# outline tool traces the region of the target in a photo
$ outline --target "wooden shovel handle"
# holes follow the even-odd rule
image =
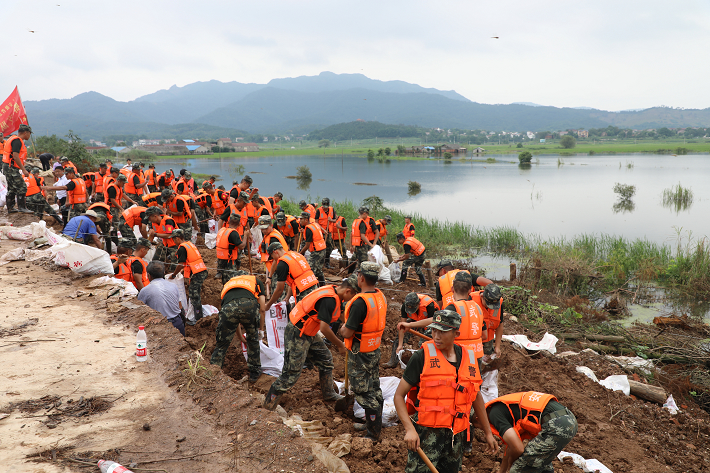
[[[347,396],[349,386],[348,365],[349,353],[350,352],[346,351],[345,360],[345,375],[344,388],[344,392]]]
[[[419,447],[417,451],[420,457],[424,462],[430,470],[433,473],[439,473],[437,469],[432,463],[421,448]]]
[[[431,339],[431,338],[417,331],[410,329],[412,328],[407,328],[407,332],[408,332],[425,340],[430,341]]]

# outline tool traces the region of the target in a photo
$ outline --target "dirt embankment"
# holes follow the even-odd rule
[[[29,302],[33,309],[50,303],[62,308],[49,323],[52,333],[25,333],[33,338],[66,336],[92,358],[105,340],[93,334],[106,330],[105,336],[121,337],[111,345],[126,346],[114,364],[142,377],[125,381],[107,361],[90,361],[95,370],[85,381],[89,387],[103,386],[93,391],[80,386],[71,398],[123,393],[114,386],[133,386],[135,393],[147,386],[159,386],[164,397],[152,394],[149,402],[131,401],[121,424],[110,423],[100,428],[126,434],[110,436],[94,447],[81,435],[68,435],[59,445],[71,445],[74,449],[57,455],[62,458],[87,451],[85,459],[104,451],[123,462],[190,456],[229,447],[226,451],[173,462],[149,464],[147,468],[175,468],[171,471],[221,471],[238,463],[238,471],[325,471],[312,457],[309,446],[282,424],[279,417],[260,408],[262,392],[269,388],[270,380],[264,376],[253,391],[240,381],[246,373],[246,365],[236,338],[228,352],[222,372],[207,364],[215,344],[216,315],[187,328],[186,341],[158,315],[144,307],[107,313],[98,294],[71,299],[72,308],[66,306],[65,297],[83,286],[85,280],[72,281],[68,271],[53,271],[19,262],[0,269],[4,283],[6,271],[12,283],[29,285],[25,272],[30,271],[33,291],[38,284],[57,289],[57,293],[43,290],[42,303]],[[523,354],[504,342],[499,388],[501,394],[530,390],[550,392],[575,413],[579,422],[579,433],[565,450],[600,460],[614,472],[701,472],[710,470],[710,419],[707,413],[669,386],[683,412],[673,417],[659,405],[607,390],[574,370],[579,364],[592,368],[600,378],[625,372],[599,356],[583,354],[562,358]],[[281,401],[288,414],[299,414],[306,420],[322,420],[328,437],[350,432],[355,438],[363,435],[352,428],[352,419],[335,412],[332,405],[322,401],[316,370],[305,370],[295,387]],[[374,445],[356,441],[350,454],[343,457],[352,472],[403,471],[406,460],[402,426],[383,429],[381,441]],[[388,321],[381,365],[387,361],[404,297],[408,291],[424,292],[413,279],[402,285],[382,287],[388,299]],[[54,370],[47,378],[36,375],[52,368],[16,373],[32,381],[37,386],[18,397],[6,394],[6,403],[39,398],[47,394],[68,395],[54,389],[55,376],[85,376],[54,364]],[[136,325],[145,324],[150,335],[152,363],[147,373],[132,360],[132,344]],[[463,471],[493,472],[499,459],[482,455],[481,432],[472,454],[465,458]],[[12,453],[20,463],[24,455],[41,451],[49,452],[59,438],[40,421],[34,420],[32,436],[42,430],[46,441],[30,449],[20,446]],[[221,284],[211,269],[203,293],[203,302],[219,307]],[[97,419],[103,421],[122,403],[128,402],[125,396],[105,412],[79,420],[79,424],[97,428]],[[518,324],[506,320],[505,333],[523,333],[536,341],[542,337]],[[204,344],[202,368],[191,374],[188,364]],[[335,351],[335,378],[343,380],[345,364]],[[91,319],[90,335],[71,333],[72,328]],[[575,473],[581,471],[571,464],[555,462],[556,472]],[[214,252],[201,247],[208,268],[217,267]],[[3,321],[3,327],[24,321],[23,315],[14,313]],[[43,360],[66,355],[61,349],[34,356]],[[557,352],[580,351],[578,346],[559,343]],[[380,369],[381,376],[401,376],[401,369]],[[21,297],[35,298],[27,286]],[[263,272],[261,263],[253,263],[254,272]],[[148,433],[141,429],[145,421],[153,426]],[[7,242],[0,242],[0,252],[9,249]],[[190,435],[182,434],[188,426],[194,429]],[[335,271],[325,271],[336,281]]]

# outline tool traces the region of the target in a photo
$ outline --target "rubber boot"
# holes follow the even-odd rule
[[[420,283],[419,285],[425,287],[426,287],[426,280],[423,274],[420,274],[418,275]]]
[[[391,356],[389,361],[383,365],[383,367],[388,368],[394,368],[398,366],[399,366],[399,360],[398,360],[396,351],[397,347],[397,341],[393,340],[392,345],[392,347]]]
[[[35,213],[26,207],[26,196],[17,196],[18,212],[32,214]]]
[[[274,388],[273,383],[266,395],[263,406],[266,410],[274,411],[278,405],[282,395],[275,392]]]
[[[402,272],[399,283],[404,283],[406,281],[407,277],[407,272],[409,271],[402,271]]]
[[[6,197],[6,205],[8,213],[16,213],[19,211],[14,208],[15,206],[15,195],[13,194],[8,193]]]
[[[332,371],[328,371],[319,373],[320,383],[322,393],[324,401],[337,401],[345,397],[335,392]]]
[[[369,438],[374,441],[378,441],[379,439],[382,427],[382,405],[377,409],[379,410],[365,409],[366,419],[367,433],[364,438]]]

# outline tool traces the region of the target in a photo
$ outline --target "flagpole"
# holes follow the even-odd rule
[[[30,142],[31,140],[34,155],[34,159],[38,159],[37,156],[37,152],[35,142],[31,133],[30,138]],[[21,104],[22,103],[21,96],[19,91],[19,87],[16,87],[18,96],[20,100]],[[27,118],[28,123],[27,123],[29,127],[29,121]],[[26,113],[26,109],[25,112],[25,116],[27,116]],[[24,109],[24,104],[22,104],[22,105]]]

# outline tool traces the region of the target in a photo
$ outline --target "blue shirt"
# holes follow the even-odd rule
[[[88,216],[76,216],[69,221],[63,231],[63,233],[71,238],[75,238],[75,234],[77,239],[83,239],[91,235],[97,235],[96,225]],[[77,234],[77,229],[79,230]]]

